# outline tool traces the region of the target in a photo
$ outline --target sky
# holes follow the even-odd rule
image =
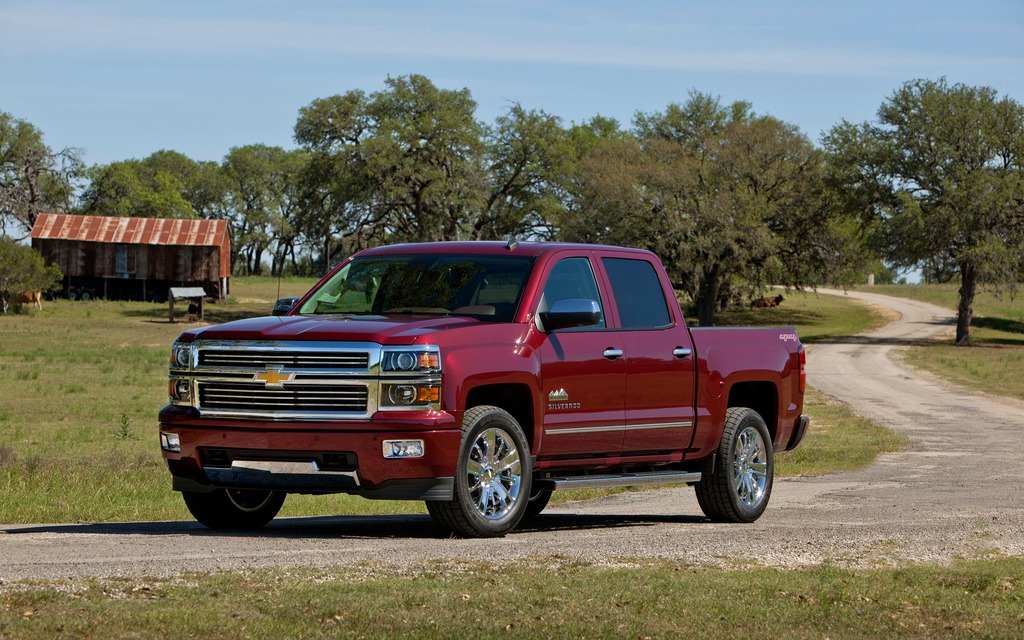
[[[692,90],[716,96],[724,103],[750,101],[754,110],[796,125],[814,142],[839,121],[872,122],[880,105],[905,82],[922,77],[991,88],[1024,103],[1024,0],[828,1],[608,1],[287,0],[161,0],[0,0],[0,110],[37,126],[52,150],[77,147],[88,165],[144,157],[165,148],[198,160],[220,161],[234,147],[259,143],[294,149],[293,128],[300,109],[314,100],[354,90],[379,91],[387,78],[421,73],[442,89],[468,89],[477,103],[477,119],[490,124],[514,103],[560,117],[566,126],[600,115],[629,126],[637,112],[652,113],[685,101]]]

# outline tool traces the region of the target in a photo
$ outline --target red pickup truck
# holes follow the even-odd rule
[[[170,353],[169,403],[159,414],[161,444],[174,484],[197,521],[214,528],[258,528],[273,519],[288,493],[354,493],[368,498],[424,500],[433,520],[445,531],[464,536],[500,536],[542,510],[554,489],[693,483],[703,512],[714,521],[752,522],[764,512],[773,486],[774,450],[796,448],[809,426],[801,411],[805,386],[805,352],[792,328],[688,328],[661,263],[649,251],[603,246],[509,241],[397,245],[366,250],[346,260],[302,297],[275,309],[275,315],[184,331]]]

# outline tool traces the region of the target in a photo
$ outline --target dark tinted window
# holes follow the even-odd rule
[[[639,329],[663,327],[671,323],[670,316],[661,284],[654,267],[651,263],[644,260],[613,258],[604,258],[602,261],[609,278],[623,329]]]
[[[545,309],[551,307],[556,301],[566,299],[583,299],[596,301],[602,310],[601,319],[598,324],[579,329],[593,329],[605,326],[603,309],[595,277],[589,261],[586,257],[573,257],[560,260],[551,270],[544,288],[543,304]]]

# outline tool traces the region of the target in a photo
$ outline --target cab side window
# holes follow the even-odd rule
[[[599,324],[586,327],[584,329],[605,328],[603,306],[593,271],[589,260],[584,257],[571,257],[560,260],[551,270],[544,288],[541,306],[542,310],[549,309],[557,300],[572,299],[583,299],[596,301],[601,309],[601,318]]]
[[[661,283],[653,265],[646,260],[613,258],[603,258],[602,263],[607,272],[623,329],[652,329],[665,327],[671,324],[671,318]]]

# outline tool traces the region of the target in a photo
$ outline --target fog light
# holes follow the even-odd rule
[[[386,459],[407,458],[419,458],[424,457],[424,442],[421,440],[385,440],[382,445],[383,455]]]
[[[172,379],[169,383],[169,394],[172,400],[173,401],[182,402],[186,402],[190,401],[191,393],[191,387],[189,379]]]
[[[176,453],[180,453],[180,439],[178,434],[169,432],[160,432],[161,448],[165,451]]]

